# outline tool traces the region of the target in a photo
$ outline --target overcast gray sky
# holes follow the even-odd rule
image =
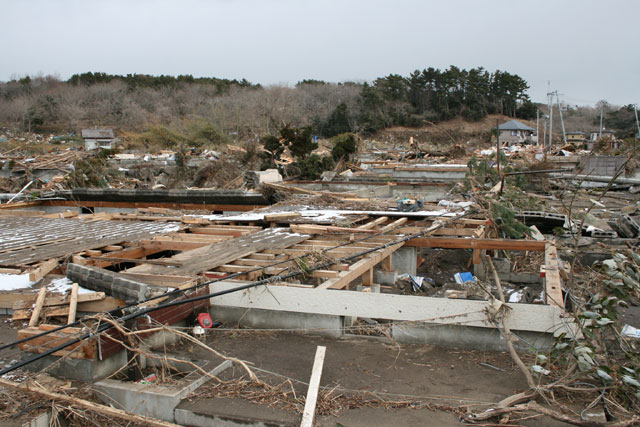
[[[603,98],[614,104],[640,103],[640,50],[638,46],[639,0],[482,0],[396,1],[324,0],[320,1],[288,0],[182,0],[178,1],[128,0],[0,0],[0,81],[27,74],[55,74],[64,79],[75,73],[98,71],[121,74],[134,73],[206,76],[247,79],[261,84],[284,83],[292,84],[307,77],[329,81],[369,80],[392,73],[407,75],[412,71],[429,67],[446,68],[452,64],[466,69],[481,66],[491,71],[499,69],[520,75],[531,85],[529,93],[534,101],[545,102],[548,79],[569,104],[592,104]]]

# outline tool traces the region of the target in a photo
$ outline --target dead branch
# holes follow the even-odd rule
[[[512,335],[506,321],[506,312],[503,311],[502,320],[502,325],[504,332],[506,344],[512,358],[524,375],[528,385],[532,389],[536,389],[537,385],[535,382],[531,373],[525,364],[524,364],[514,348]],[[492,271],[494,279],[497,287],[500,300],[503,304],[502,309],[504,308],[505,300],[504,294],[498,274],[489,256],[484,256],[488,264]]]

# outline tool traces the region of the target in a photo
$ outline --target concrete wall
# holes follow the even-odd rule
[[[217,306],[210,309],[210,314],[214,320],[223,322],[228,327],[240,327],[262,329],[286,329],[297,330],[306,329],[306,333],[314,335],[318,335],[336,338],[341,336],[344,323],[344,318],[341,316],[336,316],[308,313],[301,313],[232,307],[225,307]]]

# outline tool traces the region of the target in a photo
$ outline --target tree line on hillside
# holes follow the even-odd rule
[[[329,83],[318,80],[303,80],[294,87],[278,86],[263,87],[244,80],[232,80],[184,75],[177,76],[117,75],[102,73],[86,73],[74,75],[66,81],[53,77],[25,77],[0,84],[0,125],[27,130],[57,131],[85,126],[111,126],[140,132],[152,125],[167,125],[185,120],[207,120],[223,134],[241,137],[252,136],[260,138],[264,135],[277,133],[284,122],[296,126],[312,126],[314,134],[330,137],[346,132],[372,132],[395,125],[417,126],[458,117],[468,120],[479,120],[491,113],[500,113],[512,117],[535,118],[536,107],[526,93],[528,86],[523,78],[504,71],[489,72],[481,68],[467,70],[452,66],[444,70],[430,68],[415,71],[406,77],[394,74],[379,78],[370,83]]]

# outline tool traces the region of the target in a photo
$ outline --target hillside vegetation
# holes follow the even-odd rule
[[[303,80],[294,87],[278,86],[261,87],[244,80],[231,80],[185,76],[110,75],[103,73],[87,73],[74,75],[66,81],[53,77],[27,77],[0,84],[0,125],[23,131],[44,130],[59,131],[87,126],[110,126],[129,131],[147,131],[155,126],[180,127],[185,120],[192,122],[204,120],[221,135],[260,136],[277,132],[284,122],[295,126],[312,126],[315,134],[330,137],[346,132],[372,132],[393,126],[424,126],[426,121],[435,122],[460,117],[470,120],[478,120],[495,113],[527,118],[535,117],[535,108],[526,93],[528,84],[519,76],[500,71],[491,73],[481,68],[466,70],[452,66],[444,71],[431,68],[414,72],[405,77],[395,74],[379,78],[370,83],[331,83],[315,80]]]

